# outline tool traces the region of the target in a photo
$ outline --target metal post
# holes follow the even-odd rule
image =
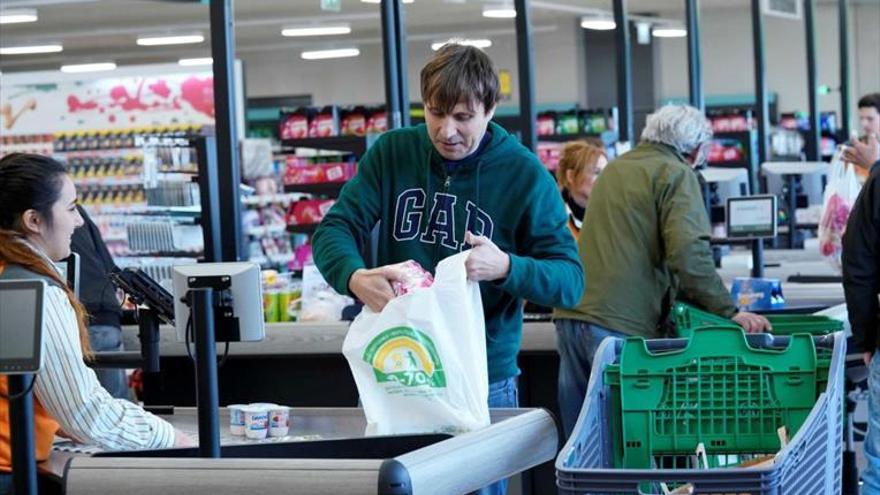
[[[10,396],[21,395],[18,399],[8,400],[13,487],[15,495],[36,495],[38,491],[35,452],[33,399],[31,390],[26,393],[35,377],[29,374],[24,375],[7,375],[8,392]]]
[[[195,146],[199,164],[199,173],[198,177],[201,209],[200,224],[202,228],[204,247],[204,261],[209,262],[215,262],[222,261],[222,253],[220,205],[220,195],[217,158],[217,148],[214,137],[209,136],[203,136],[195,139]]]
[[[199,432],[199,455],[203,457],[220,458],[219,409],[219,397],[217,372],[214,310],[213,306],[214,290],[208,287],[189,289],[190,306],[196,356],[196,386]]]
[[[516,19],[517,57],[519,84],[519,99],[521,126],[521,138],[523,145],[536,152],[537,142],[536,126],[537,114],[535,104],[535,92],[532,38],[532,30],[530,21],[529,0],[515,0]]]
[[[848,54],[848,41],[849,33],[847,0],[838,0],[839,10],[838,8],[839,36],[840,94],[841,98],[840,104],[841,108],[841,139],[848,139],[850,134],[850,104]]]
[[[818,91],[815,34],[814,0],[804,0],[804,18],[806,37],[806,43],[808,98],[808,103],[810,127],[810,131],[806,141],[807,161],[817,161],[821,158],[820,149],[821,138],[820,119],[820,112],[818,106]]]
[[[397,19],[396,12],[401,0],[382,0],[380,6],[382,22],[382,31],[384,62],[385,89],[388,125],[389,130],[401,127],[403,122],[402,112],[403,110],[400,106],[400,87],[399,83],[400,77],[399,37],[397,33]]]
[[[627,142],[633,140],[632,76],[632,66],[628,16],[626,9],[626,0],[613,0],[614,9],[616,48],[617,94],[619,127],[619,142]]]
[[[690,104],[699,109],[704,111],[704,95],[703,91],[701,57],[699,27],[699,9],[698,0],[686,0],[686,14],[688,45],[688,53],[689,71],[688,73]]]
[[[397,42],[398,88],[398,95],[401,113],[401,126],[406,127],[410,126],[410,107],[408,85],[408,52],[406,40],[406,26],[405,9],[401,2],[396,2],[395,17],[395,31]]]
[[[142,366],[144,373],[152,374],[160,372],[160,357],[159,344],[160,340],[159,327],[160,323],[159,318],[155,310],[148,308],[138,308],[138,317],[139,339],[141,348]]]
[[[789,233],[787,245],[789,249],[795,249],[797,246],[797,223],[796,219],[797,199],[797,182],[798,176],[794,174],[785,174],[783,177],[785,181],[787,189],[786,201],[787,203],[786,207],[788,215],[787,220]]]
[[[762,0],[751,0],[754,61],[755,95],[756,93],[755,119],[757,123],[757,159],[751,164],[754,168],[751,172],[751,191],[761,193],[759,185],[760,165],[768,160],[768,136],[769,122],[768,118],[769,110],[766,77],[764,45],[764,27],[761,9]]]
[[[221,250],[218,261],[238,261],[242,259],[241,211],[239,190],[241,179],[236,112],[234,65],[235,57],[233,0],[215,0],[210,2],[210,17],[215,109],[215,119],[219,193],[225,200],[220,202],[221,208],[219,212],[221,224]]]
[[[751,191],[760,191],[759,173],[761,164],[768,160],[768,145],[767,134],[769,125],[768,120],[769,109],[765,73],[764,36],[763,18],[761,11],[762,0],[751,0],[751,6],[754,60],[755,65],[754,74],[755,79],[756,109],[755,118],[758,125],[757,133],[758,141],[757,149],[758,153],[757,160],[751,160],[750,181]],[[752,255],[753,261],[752,276],[757,278],[762,277],[764,272],[763,259],[763,241],[759,239],[752,242]]]

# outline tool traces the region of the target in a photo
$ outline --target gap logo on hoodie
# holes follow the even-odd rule
[[[432,244],[439,243],[450,250],[463,250],[468,247],[463,238],[464,232],[468,230],[477,235],[482,235],[491,239],[494,229],[494,223],[491,217],[470,200],[460,206],[457,195],[441,192],[435,192],[429,206],[427,204],[427,194],[423,188],[412,188],[403,191],[397,196],[393,234],[396,241],[411,241],[417,238],[421,243]],[[466,209],[466,229],[461,230],[461,239],[456,238],[455,207]],[[422,222],[427,211],[428,221]]]

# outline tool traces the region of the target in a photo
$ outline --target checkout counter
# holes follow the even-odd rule
[[[41,467],[43,473],[61,479],[67,494],[122,493],[133,495],[164,493],[211,494],[253,493],[364,494],[400,495],[415,493],[450,494],[466,493],[555,458],[559,445],[555,421],[547,411],[538,409],[498,409],[491,412],[492,425],[484,429],[452,437],[448,435],[404,435],[364,438],[366,422],[361,409],[352,408],[294,408],[291,412],[291,429],[287,437],[252,440],[228,435],[229,412],[223,407],[220,414],[224,432],[221,437],[221,459],[198,458],[196,448],[116,453],[73,452],[57,451]],[[193,408],[175,408],[163,417],[185,432],[193,433],[197,430],[196,412]]]

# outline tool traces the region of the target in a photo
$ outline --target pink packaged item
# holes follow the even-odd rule
[[[401,268],[403,275],[402,280],[393,282],[392,287],[396,296],[401,296],[417,289],[430,287],[434,281],[433,277],[430,272],[423,269],[420,264],[415,261],[410,260],[405,262],[400,263],[394,266]]]

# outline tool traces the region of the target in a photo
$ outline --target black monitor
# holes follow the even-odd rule
[[[755,196],[732,197],[727,199],[727,238],[750,239],[768,238],[777,236],[777,199],[775,195],[753,195]]]
[[[39,372],[42,364],[42,337],[44,321],[44,296],[48,285],[42,280],[2,280],[0,284],[0,374],[27,374]]]

